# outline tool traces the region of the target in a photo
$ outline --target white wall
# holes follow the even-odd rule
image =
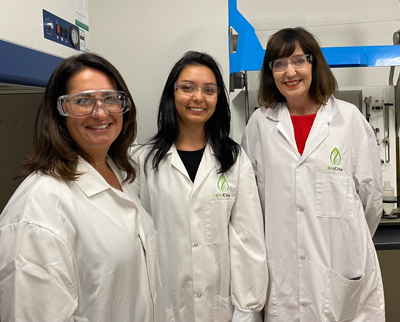
[[[134,1],[114,0],[111,6],[109,1],[90,0],[89,5],[91,41],[90,46],[91,51],[100,53],[117,67],[126,81],[131,91],[138,110],[138,142],[143,143],[149,138],[156,133],[156,122],[159,98],[172,65],[188,50],[195,50],[207,52],[216,58],[223,68],[225,82],[229,81],[228,30],[228,6],[227,1],[204,0],[200,1],[189,0],[185,1],[172,0],[166,1]]]

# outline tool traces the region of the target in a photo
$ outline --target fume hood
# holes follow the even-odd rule
[[[22,161],[30,150],[32,141],[34,120],[48,80],[55,68],[64,58],[87,50],[89,34],[88,0],[69,0],[65,1],[43,0],[36,1],[22,0],[20,1],[8,1],[2,4],[0,24],[0,133],[1,139],[0,147],[2,155],[0,163],[0,179],[2,183],[0,190],[0,210],[2,209],[20,182],[20,180],[14,180],[20,173]]]

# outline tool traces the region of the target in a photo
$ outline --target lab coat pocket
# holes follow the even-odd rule
[[[267,298],[265,310],[267,315],[270,316],[276,316],[278,315],[277,302],[276,287],[275,276],[274,261],[268,260],[268,272],[269,278],[268,285]]]
[[[214,296],[214,317],[213,321],[216,322],[227,322],[232,320],[233,314],[233,306],[231,302],[231,297],[225,298],[223,298],[218,295]]]
[[[352,178],[348,177],[326,174],[316,174],[316,214],[318,217],[335,218],[351,221],[354,219],[353,210],[353,204],[354,198],[352,186]]]
[[[344,322],[353,319],[357,316],[359,307],[362,288],[364,281],[364,275],[354,280],[348,280],[329,268],[324,311],[325,321]]]
[[[205,204],[205,217],[206,235],[207,245],[228,245],[229,241],[228,234],[228,225],[233,204],[235,200],[217,200],[207,201]]]

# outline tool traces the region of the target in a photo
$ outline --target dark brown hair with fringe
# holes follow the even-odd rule
[[[325,104],[329,100],[330,96],[334,94],[337,88],[337,83],[335,78],[323,55],[320,47],[315,37],[309,32],[300,26],[296,28],[288,28],[280,30],[271,36],[268,41],[265,54],[262,68],[260,74],[260,83],[258,93],[258,101],[260,105],[267,108],[271,107],[275,107],[277,103],[286,102],[286,98],[280,93],[275,83],[272,70],[269,67],[269,62],[282,57],[290,57],[295,50],[298,43],[305,54],[312,54],[313,58],[312,65],[312,80],[309,91],[310,98],[314,103],[321,104]]]

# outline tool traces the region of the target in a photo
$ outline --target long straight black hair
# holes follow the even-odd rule
[[[173,67],[168,77],[160,100],[158,114],[158,132],[148,143],[150,150],[145,159],[145,168],[150,159],[152,159],[152,167],[157,170],[160,163],[172,145],[177,140],[179,133],[179,125],[174,96],[174,85],[183,69],[187,66],[205,66],[209,68],[215,76],[220,91],[214,113],[205,124],[205,135],[212,148],[219,163],[218,173],[223,173],[229,170],[235,162],[240,151],[239,145],[229,137],[231,116],[229,106],[228,95],[219,66],[213,58],[209,54],[193,51],[188,51],[183,56]]]

